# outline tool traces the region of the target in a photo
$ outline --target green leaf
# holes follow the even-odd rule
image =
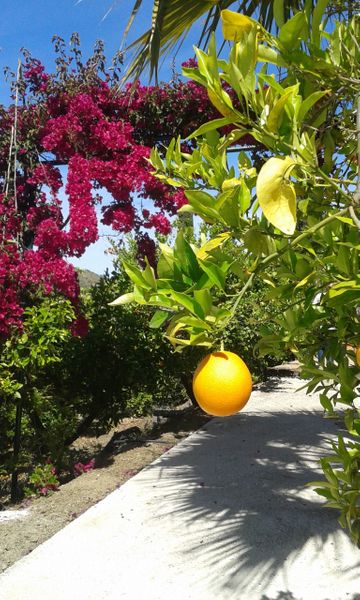
[[[239,220],[240,216],[239,205],[235,194],[233,189],[220,193],[216,200],[215,208],[218,212],[222,218],[226,225],[230,226],[232,228],[237,228],[239,225]]]
[[[228,93],[221,88],[219,83],[218,89],[214,90],[209,87],[207,90],[208,96],[210,101],[218,111],[221,114],[226,118],[231,118],[232,122],[237,120],[237,114],[234,108],[231,99]]]
[[[165,311],[157,310],[154,314],[149,323],[149,327],[155,329],[157,329],[161,327],[169,317],[170,316],[169,312]]]
[[[208,276],[211,282],[217,287],[222,290],[226,289],[225,288],[225,275],[218,265],[203,261],[200,260],[199,262],[202,269]]]
[[[206,333],[202,333],[192,336],[188,340],[166,335],[166,337],[175,347],[180,346],[193,346],[210,347],[212,346],[211,342],[207,341],[208,339]]]
[[[312,27],[311,40],[315,47],[320,48],[321,30],[321,24],[323,16],[328,5],[331,0],[317,0],[313,13],[312,22]]]
[[[143,288],[147,290],[150,290],[152,286],[148,282],[143,275],[140,269],[124,261],[122,261],[123,266],[125,271],[129,277],[139,288]]]
[[[326,91],[321,91],[315,92],[313,93],[304,100],[303,101],[300,108],[298,116],[299,123],[303,122],[308,112],[314,105],[319,100],[326,95],[329,94],[329,90],[324,90]]]
[[[214,207],[215,203],[215,198],[209,194],[205,192],[198,190],[186,190],[185,195],[189,201],[190,204],[199,216],[210,222],[216,222],[221,220],[218,211],[216,211]]]
[[[284,112],[285,106],[287,104],[288,100],[293,94],[295,90],[290,90],[280,97],[280,98],[275,104],[271,110],[266,121],[266,127],[273,133],[277,133],[279,129],[281,122],[282,116]]]
[[[276,80],[274,76],[275,75],[268,75],[263,73],[259,73],[259,80],[263,81],[267,84],[279,94],[282,96],[282,95],[286,93],[286,91]]]
[[[154,306],[165,307],[171,309],[173,305],[173,301],[167,296],[163,294],[153,294],[146,302],[146,304],[150,306]],[[168,288],[167,291],[168,291],[172,288]]]
[[[327,130],[323,136],[324,154],[324,163],[327,173],[331,171],[333,164],[333,155],[336,150],[336,144],[333,136],[331,131]]]
[[[258,44],[258,55],[257,57],[259,62],[267,62],[276,65],[280,67],[286,67],[287,63],[286,62],[281,55],[272,48],[268,47],[263,44]]]
[[[327,481],[323,480],[318,480],[316,481],[312,481],[307,483],[306,485],[309,486],[313,487],[314,486],[320,486],[324,488],[333,489],[338,484],[334,483],[331,483]]]
[[[200,278],[201,274],[201,270],[198,263],[196,256],[189,243],[184,239],[182,231],[180,231],[176,239],[174,249],[174,258],[177,262],[183,273],[185,273],[194,283]]]
[[[250,252],[258,256],[262,255],[260,254],[268,255],[275,251],[275,249],[271,237],[263,232],[256,226],[254,226],[247,231],[244,236],[244,243],[246,247],[250,250]]]
[[[211,309],[212,305],[212,296],[208,288],[204,288],[206,289],[196,290],[194,292],[194,296],[195,300],[199,303],[205,315],[208,315]]]
[[[320,402],[326,412],[333,413],[333,407],[331,401],[325,394],[321,394],[320,397]]]
[[[279,39],[283,46],[290,52],[296,50],[299,46],[302,40],[304,40],[308,32],[308,27],[307,25],[305,13],[299,12],[296,14],[282,26],[279,35]]]
[[[198,333],[199,330],[204,331],[211,331],[211,326],[206,322],[194,316],[188,315],[182,313],[175,316],[174,322],[175,320],[180,324],[183,329],[184,325],[189,331],[190,327],[192,330],[196,329]]]
[[[280,28],[284,25],[285,20],[284,5],[284,0],[274,0],[273,3],[273,8],[274,18],[277,26]]]
[[[143,276],[146,281],[151,287],[152,289],[156,291],[157,287],[157,285],[155,277],[154,270],[149,263],[147,256],[145,259],[146,269],[142,272]]]
[[[345,305],[348,303],[358,299],[360,295],[360,278],[354,280],[348,280],[334,285],[330,288],[328,292],[329,300],[329,306]]]
[[[110,306],[113,306],[122,305],[137,301],[138,295],[133,292],[131,292],[122,295],[113,301],[107,304]]]
[[[208,253],[222,245],[226,241],[231,237],[231,233],[225,232],[209,240],[198,250],[197,254],[197,258],[201,260],[205,259]]]
[[[185,139],[188,140],[198,137],[206,133],[220,128],[233,123],[233,119],[228,117],[221,118],[215,119],[204,124],[194,131],[191,135]]]
[[[174,276],[174,262],[172,256],[171,258],[163,253],[161,253],[157,265],[157,274],[160,279],[172,279]]]
[[[348,248],[343,246],[338,247],[338,251],[335,263],[340,272],[346,275],[350,275],[352,270],[351,268],[350,257],[350,252]]]
[[[249,209],[251,202],[251,194],[249,189],[244,180],[242,180],[240,186],[237,186],[236,193],[241,212],[243,214]]]
[[[158,151],[155,147],[151,149],[150,157],[150,161],[153,167],[157,170],[163,171],[164,169],[164,165],[162,159],[161,159]]]
[[[204,312],[202,308],[198,302],[185,294],[180,292],[170,291],[170,295],[176,303],[186,308],[187,310],[201,319],[204,320],[205,316]]]

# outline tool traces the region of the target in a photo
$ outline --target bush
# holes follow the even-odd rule
[[[57,343],[56,360],[40,366],[28,389],[22,420],[22,450],[18,466],[21,472],[28,470],[47,455],[59,471],[67,464],[67,449],[79,436],[86,435],[90,428],[97,434],[106,432],[123,418],[150,414],[155,406],[175,407],[192,397],[192,375],[199,361],[210,350],[192,346],[182,353],[175,352],[161,330],[148,328],[153,307],[138,305],[108,306],[114,299],[130,290],[130,282],[117,260],[113,273],[104,275],[94,287],[82,291],[82,309],[88,321],[88,334],[82,337],[66,335]],[[267,366],[274,363],[275,359],[258,359],[254,352],[260,329],[274,313],[274,304],[266,300],[263,286],[259,282],[238,310],[237,317],[218,341],[218,347],[223,341],[226,348],[240,354],[249,366],[255,381],[264,378]],[[9,396],[8,401],[0,406],[2,442],[1,453],[10,470],[12,458],[12,442],[15,420],[15,400]],[[35,346],[29,353],[35,352]]]

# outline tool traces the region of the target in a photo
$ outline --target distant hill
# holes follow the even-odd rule
[[[101,277],[96,273],[86,269],[77,269],[77,271],[79,279],[80,288],[83,289],[88,289],[95,285],[99,281]]]

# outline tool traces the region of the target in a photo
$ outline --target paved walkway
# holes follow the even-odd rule
[[[322,501],[305,484],[316,477],[317,460],[327,447],[327,441],[336,431],[335,424],[322,418],[317,396],[307,397],[304,392],[295,393],[301,382],[295,378],[271,381],[266,390],[254,392],[246,410],[233,417],[214,420],[168,452],[0,576],[0,600],[300,600],[360,600],[360,554],[337,524],[336,512],[321,508]]]

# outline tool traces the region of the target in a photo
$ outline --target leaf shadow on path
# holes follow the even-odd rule
[[[301,598],[296,597],[291,593],[293,592],[278,592],[278,594],[274,597],[270,597],[266,595],[261,595],[261,600],[301,600]],[[346,596],[346,600],[360,600],[360,594],[355,593],[357,594],[351,596],[349,595]],[[331,598],[329,598],[325,600],[331,600]]]
[[[360,553],[354,546],[351,564],[341,565],[339,561],[344,545],[350,544],[345,534],[339,530],[336,512],[322,507],[323,501],[305,484],[320,477],[318,459],[327,452],[327,439],[337,433],[335,423],[324,419],[319,411],[287,411],[242,413],[226,419],[214,419],[187,442],[161,458],[161,466],[156,462],[146,470],[154,480],[153,468],[158,470],[156,492],[159,502],[153,518],[160,528],[162,518],[173,519],[174,531],[180,551],[195,565],[199,565],[199,576],[206,574],[206,586],[217,590],[219,599],[244,598],[252,591],[251,599],[268,600],[302,600],[291,586],[292,570],[296,561],[304,571],[304,577],[314,577],[316,587],[319,567],[331,575],[340,571],[343,582],[360,578]],[[314,589],[314,600],[334,599],[331,594],[318,595]],[[275,592],[268,592],[268,587],[276,577],[280,579]],[[345,595],[343,600],[360,600],[360,595]]]

